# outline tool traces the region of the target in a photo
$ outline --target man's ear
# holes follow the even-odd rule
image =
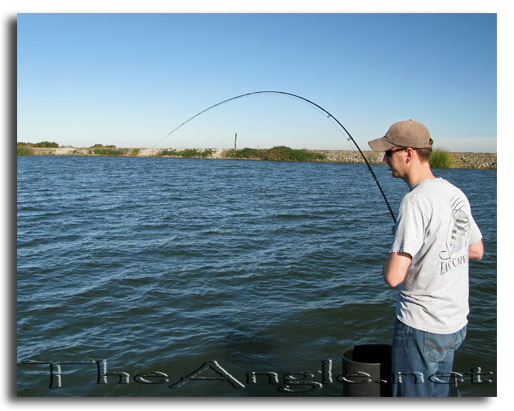
[[[411,148],[407,148],[406,151],[406,162],[408,163],[412,161],[417,154],[416,150],[415,150]]]

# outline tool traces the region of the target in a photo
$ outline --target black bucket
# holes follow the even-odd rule
[[[342,354],[342,367],[343,373],[341,382],[343,383],[343,397],[389,397],[392,395],[391,384],[392,371],[391,366],[392,346],[385,344],[370,344],[368,345],[358,345],[350,347],[344,350]]]

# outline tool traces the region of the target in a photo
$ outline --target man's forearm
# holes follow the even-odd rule
[[[404,281],[409,267],[412,260],[412,257],[407,253],[391,253],[385,263],[382,272],[385,282],[392,287],[395,287],[399,285]]]

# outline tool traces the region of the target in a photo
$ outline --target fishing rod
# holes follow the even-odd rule
[[[182,123],[174,129],[165,137],[159,142],[155,146],[161,143],[161,142],[190,121],[204,113],[216,107],[234,100],[252,95],[263,94],[275,94],[288,96],[299,99],[310,104],[325,113],[328,117],[333,119],[344,131],[360,153],[372,176],[379,189],[384,200],[393,219],[394,223],[396,223],[396,218],[392,209],[380,184],[371,166],[366,157],[354,139],[341,122],[325,109],[312,101],[298,95],[281,91],[255,91],[236,96],[225,100],[211,106],[194,115]]]

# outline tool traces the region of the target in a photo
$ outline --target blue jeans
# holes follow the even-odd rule
[[[466,333],[466,326],[454,334],[438,334],[421,331],[408,326],[396,319],[392,348],[392,389],[394,397],[445,397],[449,395],[450,384],[454,382],[455,378],[453,367],[454,354],[464,340]]]

